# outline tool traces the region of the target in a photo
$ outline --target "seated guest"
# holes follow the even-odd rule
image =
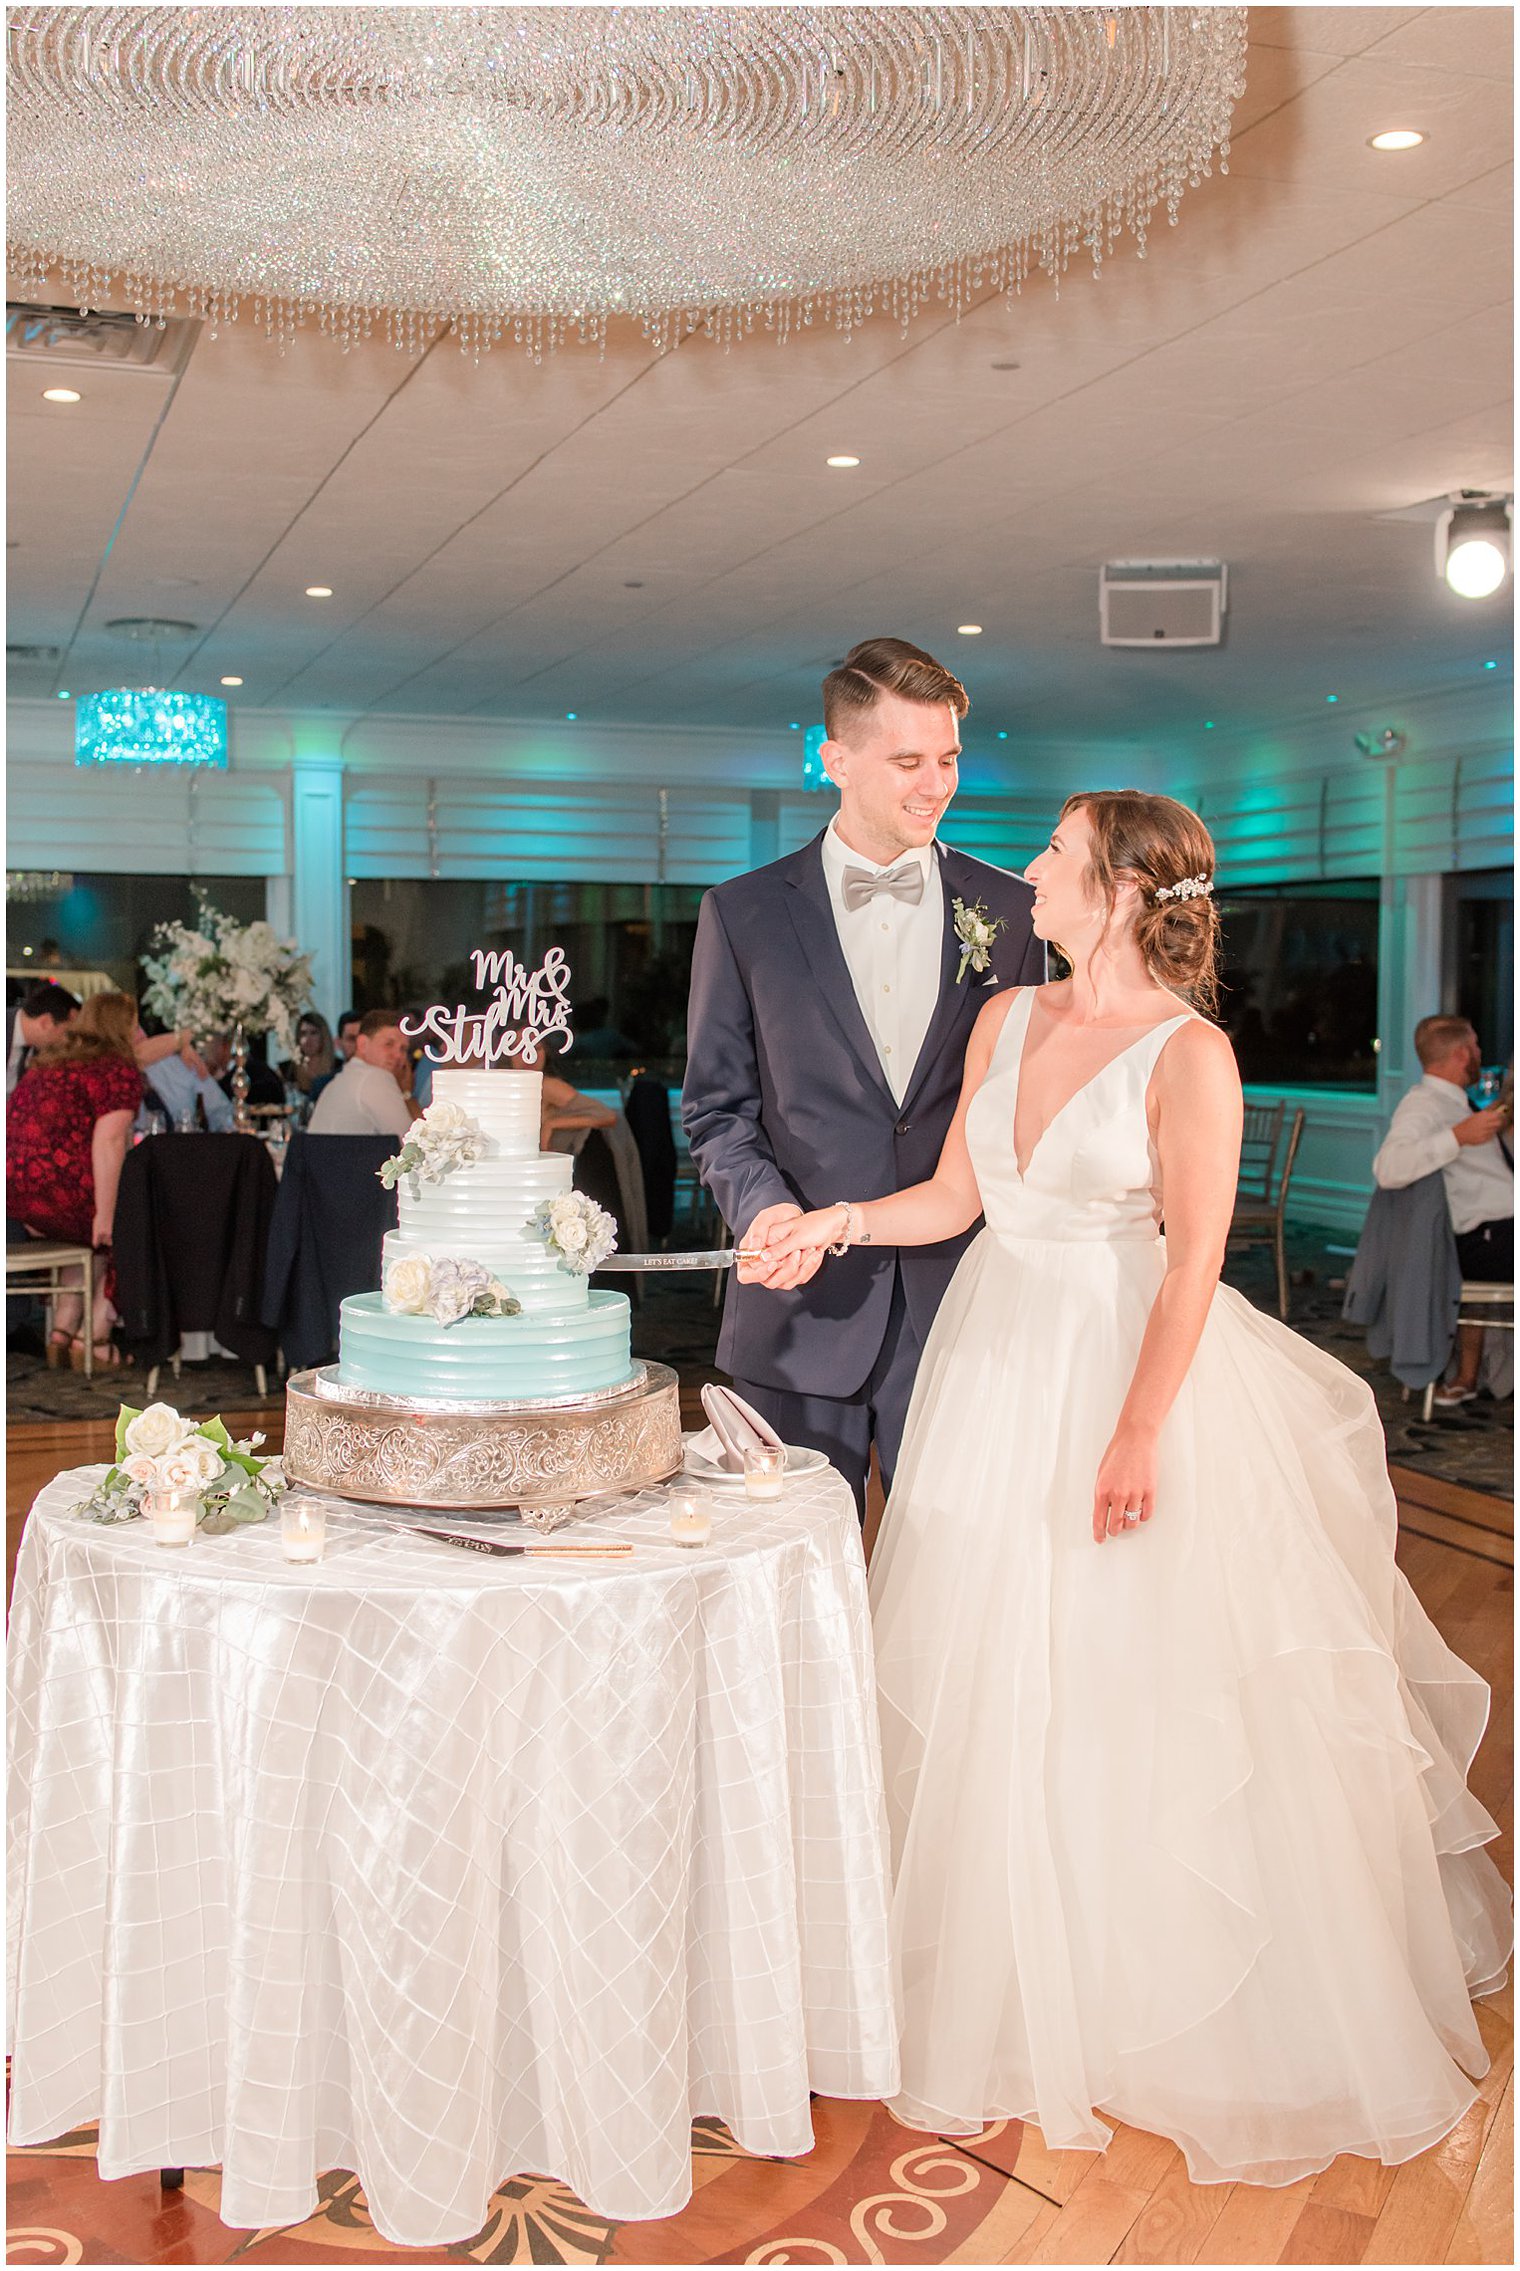
[[[164,1113],[173,1127],[179,1127],[188,1120],[217,1132],[229,1131],[233,1125],[232,1107],[210,1076],[204,1057],[196,1050],[188,1031],[141,1036],[133,1051],[144,1081],[143,1115],[156,1109]]]
[[[400,1029],[398,1010],[377,1008],[362,1018],[354,1055],[323,1090],[314,1107],[307,1131],[311,1134],[393,1134],[405,1137],[419,1112],[403,1092],[402,1081],[408,1065],[408,1044]]]
[[[320,1085],[334,1073],[336,1062],[331,1034],[325,1019],[316,1010],[302,1012],[297,1024],[295,1056],[279,1068],[288,1088],[295,1088],[303,1099],[312,1100]]]
[[[355,1052],[362,1015],[357,1009],[347,1009],[338,1020],[335,1039],[335,1052],[340,1065],[350,1060]]]
[[[1424,1077],[1399,1103],[1372,1169],[1381,1189],[1403,1189],[1437,1170],[1441,1172],[1463,1280],[1477,1283],[1513,1283],[1513,1153],[1508,1137],[1512,1114],[1504,1101],[1479,1111],[1471,1108],[1466,1092],[1481,1072],[1481,1049],[1471,1023],[1452,1015],[1434,1015],[1419,1021],[1413,1039]],[[1483,1327],[1463,1325],[1459,1330],[1457,1376],[1435,1392],[1436,1406],[1450,1408],[1472,1400],[1476,1393],[1482,1354]]]
[[[615,1111],[578,1091],[569,1082],[544,1072],[542,1085],[540,1149],[544,1151],[567,1148],[555,1144],[554,1138],[564,1133],[592,1129],[603,1129],[614,1125],[617,1116]]]
[[[10,1095],[35,1052],[49,1046],[59,1038],[79,1012],[80,1004],[75,996],[57,983],[48,982],[31,986],[8,1012],[6,1093]]]
[[[103,1248],[110,1245],[117,1190],[131,1125],[144,1091],[134,1046],[142,1037],[134,1001],[124,994],[105,992],[92,996],[72,1024],[49,1045],[22,1076],[10,1101],[6,1150],[7,1216],[35,1237]],[[75,1365],[83,1362],[82,1295],[78,1291],[60,1294],[47,1355],[54,1365],[66,1354]],[[97,1270],[91,1331],[97,1364],[119,1361],[109,1337],[113,1316],[109,1270]]]
[[[285,1103],[284,1085],[279,1076],[263,1057],[250,1051],[246,1067],[249,1086],[247,1100],[250,1106],[283,1107]],[[232,1056],[231,1038],[226,1032],[210,1035],[203,1051],[210,1075],[227,1099],[231,1100]]]

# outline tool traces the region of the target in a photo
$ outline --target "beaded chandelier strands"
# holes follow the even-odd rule
[[[184,311],[221,324],[246,311],[283,342],[309,319],[347,345],[375,330],[414,352],[447,327],[474,354],[509,336],[537,355],[570,339],[600,342],[610,318],[634,316],[661,351],[698,328],[724,342],[823,320],[848,331],[881,309],[907,324],[931,296],[957,313],[984,291],[1015,289],[1034,267],[1057,278],[1083,249],[1096,267],[1127,230],[1143,252],[1149,217],[1227,159],[1231,109],[1243,86],[1245,9],[1197,8],[117,8],[15,8],[9,13],[9,251],[13,288],[40,297],[54,274],[82,305],[126,304],[153,321]]]

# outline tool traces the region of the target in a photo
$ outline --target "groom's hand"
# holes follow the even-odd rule
[[[760,1285],[768,1290],[792,1290],[808,1282],[815,1275],[824,1256],[819,1252],[786,1253],[770,1260],[742,1259],[735,1265],[741,1283]],[[746,1254],[761,1254],[766,1248],[771,1234],[780,1224],[799,1219],[804,1211],[796,1204],[787,1202],[762,1210],[739,1241],[739,1247]]]

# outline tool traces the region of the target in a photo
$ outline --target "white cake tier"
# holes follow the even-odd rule
[[[457,1105],[478,1122],[493,1147],[489,1157],[518,1158],[535,1156],[539,1153],[542,1104],[542,1073],[537,1071],[480,1070],[439,1068],[433,1074],[432,1102]]]

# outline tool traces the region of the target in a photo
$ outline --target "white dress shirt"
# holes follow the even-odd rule
[[[901,1105],[939,997],[946,913],[937,860],[932,847],[911,850],[883,864],[850,850],[831,820],[822,843],[823,866],[840,942],[858,1001],[894,1100]],[[915,907],[884,893],[855,910],[846,909],[843,892],[845,870],[854,867],[876,875],[909,863],[919,865],[924,877],[923,897]]]
[[[6,1090],[7,1096],[14,1090],[22,1072],[29,1048],[22,1026],[19,1009],[13,1018],[6,1072]]]
[[[308,1126],[309,1134],[407,1134],[413,1124],[408,1105],[394,1076],[382,1066],[368,1064],[355,1056],[326,1084],[315,1104]]]
[[[1460,1146],[1453,1131],[1470,1113],[1466,1092],[1454,1083],[1429,1074],[1397,1106],[1386,1138],[1373,1163],[1374,1179],[1381,1188],[1400,1189],[1439,1169],[1443,1175],[1453,1232],[1459,1237],[1482,1223],[1514,1217],[1514,1173],[1496,1137],[1478,1145]]]
[[[234,1128],[234,1106],[215,1081],[197,1075],[177,1055],[163,1058],[143,1071],[143,1079],[155,1092],[173,1122],[194,1111],[198,1098],[202,1104],[208,1129],[213,1132],[229,1132]]]

